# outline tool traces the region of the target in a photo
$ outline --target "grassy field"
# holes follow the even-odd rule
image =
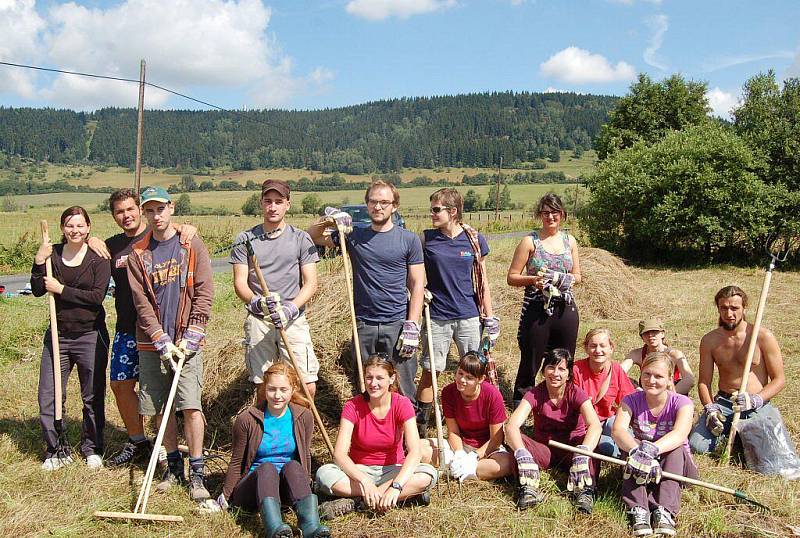
[[[50,475],[38,470],[43,447],[40,438],[36,392],[42,335],[46,326],[47,307],[44,299],[20,298],[0,301],[0,375],[5,383],[0,395],[0,532],[7,536],[255,536],[262,532],[257,516],[220,514],[209,517],[195,512],[184,491],[151,497],[151,513],[182,514],[186,523],[171,526],[137,525],[92,519],[94,510],[131,510],[143,471],[103,470],[93,473],[80,463]],[[469,483],[448,493],[444,486],[437,490],[429,507],[404,508],[382,515],[356,513],[331,522],[335,536],[543,536],[554,537],[599,536],[611,538],[630,536],[619,495],[620,470],[604,468],[594,514],[589,517],[576,514],[562,492],[565,476],[547,472],[542,484],[548,500],[534,510],[516,512],[510,483]],[[749,291],[754,305],[764,276],[761,269],[721,267],[696,270],[637,269],[624,267],[601,250],[582,249],[583,282],[576,291],[581,315],[581,334],[596,326],[609,326],[615,335],[616,359],[641,342],[636,333],[637,319],[658,314],[666,320],[670,344],[685,351],[694,369],[698,362],[697,346],[701,335],[717,325],[712,296],[722,285],[737,284]],[[792,526],[800,526],[800,483],[755,474],[734,466],[724,466],[709,457],[696,457],[702,479],[742,490],[773,508],[769,514],[757,513],[726,495],[699,488],[685,489],[679,523],[679,536],[706,537],[771,537],[792,535]],[[241,343],[243,311],[233,293],[230,275],[219,275],[206,355],[204,404],[208,420],[207,445],[227,454],[232,418],[248,402],[251,395],[244,371]],[[351,391],[346,375],[349,324],[339,260],[321,262],[320,290],[308,310],[316,350],[322,365],[318,405],[333,437],[341,406]],[[774,332],[783,348],[788,384],[773,401],[782,412],[795,443],[800,441],[800,416],[791,412],[800,395],[800,363],[794,359],[800,351],[800,304],[796,300],[800,274],[776,272],[763,323]],[[502,319],[502,332],[496,353],[503,392],[508,397],[519,360],[515,334],[522,291],[505,285],[505,274],[516,240],[490,241],[489,274],[496,310]],[[122,424],[109,391],[107,395],[107,454],[118,450],[125,438]],[[78,442],[80,410],[76,375],[71,377],[66,415],[71,442]],[[316,465],[331,461],[317,435],[313,449]],[[221,487],[222,469],[211,465],[210,489],[216,495]],[[450,370],[441,379],[441,387],[453,378]],[[113,325],[113,306],[109,304],[109,326]]]

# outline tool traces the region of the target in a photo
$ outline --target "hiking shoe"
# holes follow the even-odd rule
[[[331,520],[337,517],[356,511],[357,505],[356,499],[352,498],[343,497],[324,502],[319,506],[320,520]]]
[[[164,472],[162,479],[156,486],[156,491],[162,493],[166,493],[171,489],[173,485],[183,485],[185,482],[185,478],[181,475],[176,474],[172,472],[172,470],[168,468]]]
[[[650,515],[644,507],[637,506],[630,509],[628,512],[629,517],[634,536],[648,536],[653,534],[653,530],[650,523]]]
[[[87,467],[91,470],[98,470],[103,468],[103,462],[101,457],[97,454],[94,454],[87,456],[86,461]]]
[[[574,500],[574,505],[579,512],[589,515],[592,513],[594,501],[594,491],[590,488],[585,488],[576,494]]]
[[[200,473],[190,473],[190,483],[189,485],[190,497],[193,501],[200,502],[210,498],[210,494],[204,483],[204,474]]]
[[[520,485],[518,489],[517,504],[517,508],[520,510],[525,510],[534,507],[543,501],[544,498],[537,488],[527,485]]]
[[[45,471],[54,471],[74,462],[70,455],[64,454],[59,453],[59,454],[52,455],[46,458],[42,464],[41,469]]]
[[[668,510],[662,506],[657,506],[651,513],[652,528],[655,534],[659,534],[665,536],[676,536],[675,522],[674,518]]]
[[[125,466],[138,463],[142,463],[148,460],[152,446],[149,440],[145,439],[137,442],[133,442],[129,440],[124,444],[122,450],[116,455],[107,461],[106,464],[109,467],[116,467]]]

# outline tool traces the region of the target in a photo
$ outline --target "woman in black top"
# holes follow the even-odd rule
[[[83,404],[83,423],[81,441],[81,451],[91,469],[102,468],[105,383],[108,346],[108,336],[105,323],[105,312],[102,305],[110,279],[110,264],[87,247],[85,242],[90,230],[90,219],[83,207],[73,206],[63,211],[60,222],[63,235],[61,244],[53,246],[50,242],[43,242],[35,256],[31,277],[32,292],[37,297],[49,292],[55,296],[62,386],[62,406],[66,399],[67,380],[73,367],[77,365]],[[44,338],[38,393],[42,431],[47,450],[42,469],[50,471],[72,462],[70,446],[63,437],[60,441],[55,426],[54,414],[55,408],[52,346],[49,327]],[[45,264],[48,257],[52,260],[53,276],[47,278]]]

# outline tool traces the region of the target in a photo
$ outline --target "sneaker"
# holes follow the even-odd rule
[[[137,463],[142,463],[148,460],[152,446],[149,440],[145,439],[137,442],[127,441],[120,452],[106,462],[107,466],[112,467],[116,467],[125,466]]]
[[[324,502],[319,506],[320,520],[331,520],[335,518],[356,511],[356,499],[352,498],[343,497]]]
[[[518,487],[517,506],[518,510],[523,510],[534,507],[543,501],[544,497],[535,487],[527,485],[521,485]]]
[[[181,485],[185,483],[185,478],[181,475],[173,473],[171,469],[167,468],[164,472],[162,479],[156,486],[156,491],[161,493],[165,493],[169,491],[173,485]]]
[[[87,457],[86,460],[87,467],[91,470],[98,470],[103,468],[103,462],[101,457],[96,454],[92,454]]]
[[[651,513],[651,518],[653,530],[655,534],[659,534],[665,536],[676,536],[675,522],[674,518],[668,510],[662,506],[657,506]]]
[[[191,473],[189,487],[190,497],[193,501],[200,502],[204,501],[210,498],[210,494],[204,483],[204,474],[200,473]]]
[[[634,536],[648,536],[653,534],[653,530],[650,523],[650,515],[644,507],[637,506],[630,509],[628,513]]]
[[[62,454],[57,454],[49,457],[45,459],[41,466],[41,469],[47,471],[54,471],[74,462],[70,455]]]
[[[594,491],[590,488],[585,488],[575,495],[574,502],[576,509],[580,512],[588,515],[592,514],[594,501]]]

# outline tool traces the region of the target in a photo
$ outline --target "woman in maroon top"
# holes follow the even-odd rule
[[[566,444],[575,445],[592,452],[597,445],[602,428],[591,400],[585,392],[573,384],[573,358],[567,349],[555,349],[545,354],[542,366],[543,381],[527,392],[506,425],[506,442],[513,451],[517,464],[519,483],[517,506],[522,510],[542,502],[543,497],[538,490],[539,470],[555,466],[569,471],[567,489],[574,492],[576,506],[581,512],[592,513],[594,495],[593,484],[597,479],[599,468],[588,457],[549,447],[548,443],[550,439]],[[533,438],[523,435],[520,430],[531,413],[534,419]]]

